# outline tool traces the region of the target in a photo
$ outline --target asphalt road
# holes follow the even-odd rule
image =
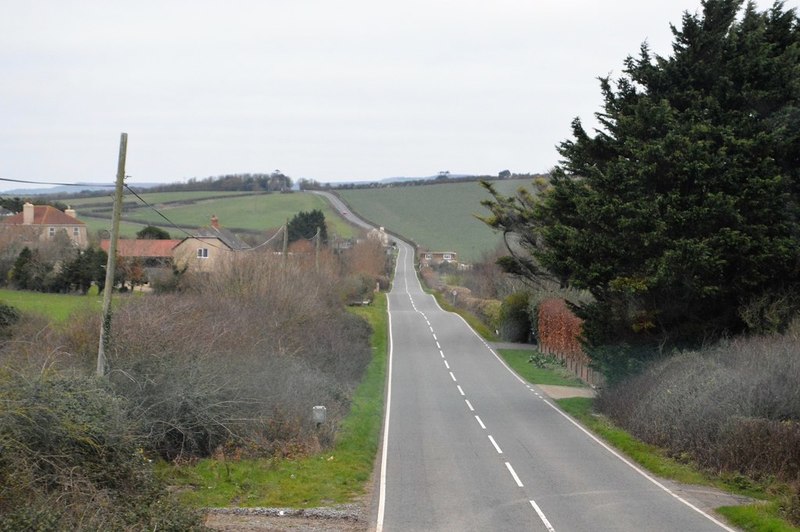
[[[398,241],[399,254],[395,280],[389,296],[391,348],[376,530],[381,531],[588,531],[707,531],[732,530],[690,503],[601,443],[558,409],[539,389],[520,380],[458,316],[441,310],[431,296],[424,293],[414,272],[412,247]],[[334,197],[334,207],[354,218]]]

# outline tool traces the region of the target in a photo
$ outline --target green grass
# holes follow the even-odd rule
[[[139,194],[142,198],[175,224],[190,232],[195,228],[209,226],[212,214],[219,218],[221,226],[233,230],[265,231],[278,228],[300,211],[322,210],[330,231],[346,239],[355,236],[358,230],[341,218],[323,197],[308,193],[274,194],[233,192],[225,193],[201,192],[176,192],[168,193]],[[154,225],[168,231],[173,238],[183,238],[186,234],[168,223],[154,210],[132,195],[126,194],[124,198],[125,209],[121,217],[121,235],[131,238],[146,225]],[[112,198],[103,198],[84,199],[83,207],[76,201],[75,205],[79,218],[86,223],[90,234],[110,229]]]
[[[353,312],[367,319],[373,328],[372,343],[374,354],[364,377],[353,398],[350,413],[342,423],[333,449],[324,453],[298,460],[274,459],[235,461],[203,460],[194,466],[161,466],[160,470],[169,483],[189,488],[182,496],[185,502],[199,507],[254,506],[306,508],[347,502],[364,493],[365,486],[371,475],[378,447],[383,409],[388,342],[386,294],[377,294],[371,306],[354,308]]]
[[[800,528],[794,527],[781,517],[779,496],[773,495],[764,487],[738,476],[732,477],[715,475],[699,470],[690,463],[679,461],[667,456],[662,449],[642,442],[624,430],[616,426],[605,417],[594,412],[591,398],[568,398],[556,401],[562,409],[612,446],[655,475],[688,484],[711,486],[733,493],[769,501],[765,503],[719,508],[719,513],[723,515],[734,525],[744,530],[751,531],[798,532]]]
[[[529,382],[536,384],[554,385],[578,387],[585,387],[584,383],[561,366],[555,362],[548,360],[544,367],[539,367],[535,364],[529,361],[533,354],[541,359],[545,358],[536,351],[527,349],[497,349],[498,353],[514,371]]]
[[[761,500],[755,504],[725,507],[716,510],[732,524],[746,531],[761,532],[799,532],[800,528],[792,526],[781,515],[781,490],[761,485],[739,476],[716,475],[700,470],[691,463],[678,460],[666,455],[665,450],[642,442],[594,410],[592,398],[573,397],[556,401],[563,410],[604,441],[656,476],[687,484],[708,486]],[[550,384],[561,376],[553,372],[547,376],[548,369],[530,368],[527,360],[530,350],[498,350],[500,354],[515,371],[528,381],[535,384]]]
[[[461,261],[472,262],[479,260],[482,254],[494,250],[502,241],[501,235],[474,217],[473,214],[485,215],[490,214],[479,202],[492,197],[476,182],[368,189],[343,190],[338,193],[350,206],[353,211],[380,225],[415,242],[419,245],[435,251],[456,251]],[[531,182],[528,178],[519,180],[495,181],[496,189],[502,194],[512,194],[521,186],[528,186]]]
[[[150,193],[140,193],[139,195],[151,204],[175,201],[185,201],[224,197],[244,194],[240,191],[224,191],[220,192],[212,191],[182,191],[180,192]],[[85,209],[105,208],[110,209],[113,204],[113,190],[109,190],[107,194],[94,197],[80,198],[61,200],[78,210]],[[139,201],[129,191],[124,190],[124,201]]]
[[[776,502],[766,504],[724,507],[716,509],[721,515],[725,516],[728,521],[739,528],[746,531],[761,532],[797,532],[800,528],[793,526],[779,517],[780,510]]]
[[[86,224],[88,235],[100,235],[101,238],[109,238],[112,222],[110,218],[97,218],[88,216],[84,216],[79,219]],[[120,221],[120,236],[123,238],[135,238],[137,232],[146,226],[140,223],[132,223]],[[173,238],[181,238],[181,234],[173,227],[162,227],[169,232]]]
[[[10,305],[26,313],[34,313],[42,315],[55,323],[65,323],[74,312],[87,308],[101,312],[102,308],[102,297],[98,295],[95,287],[87,296],[76,295],[43,293],[18,290],[0,289],[0,301]]]
[[[423,290],[434,297],[441,308],[446,311],[455,313],[461,316],[468,324],[475,331],[483,338],[488,341],[496,341],[497,337],[493,330],[479,318],[470,312],[462,308],[456,307],[447,301],[445,295],[441,292],[426,288],[423,282]]]

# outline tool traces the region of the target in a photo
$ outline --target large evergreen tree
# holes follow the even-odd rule
[[[696,341],[745,328],[741,309],[758,301],[764,306],[800,289],[800,26],[795,12],[778,3],[764,13],[737,0],[704,0],[701,14],[685,14],[680,28],[674,27],[673,54],[668,57],[652,56],[645,44],[637,57],[628,57],[620,80],[601,79],[604,107],[597,117],[602,127],[590,135],[577,118],[572,124],[574,138],[559,145],[562,162],[536,193],[523,190],[514,197],[501,197],[487,184],[495,199],[483,202],[493,213],[483,219],[493,227],[518,235],[515,255],[502,263],[508,270],[533,278],[551,275],[563,283],[590,290],[596,301],[576,310],[586,321],[584,329],[589,345]]]
[[[148,225],[136,233],[136,238],[141,239],[166,240],[170,239],[170,234],[165,230],[156,226]]]
[[[288,224],[288,239],[290,243],[301,239],[309,240],[315,237],[319,229],[320,233],[321,243],[327,243],[328,238],[324,215],[321,210],[316,209],[307,212],[301,211],[290,220]]]

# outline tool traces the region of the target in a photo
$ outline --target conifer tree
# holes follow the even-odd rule
[[[670,57],[653,56],[645,43],[636,57],[628,57],[620,79],[600,78],[604,104],[597,117],[602,126],[591,135],[576,118],[572,124],[573,138],[558,145],[562,161],[537,191],[521,190],[516,196],[503,197],[485,182],[494,199],[483,202],[492,214],[483,218],[490,226],[516,235],[516,253],[501,263],[509,271],[535,279],[550,275],[565,284],[591,291],[595,301],[575,310],[585,319],[584,334],[590,347],[615,343],[643,344],[706,340],[714,336],[746,329],[742,309],[759,301],[766,307],[786,294],[800,293],[800,25],[794,10],[786,10],[780,1],[764,13],[737,0],[704,0],[700,14],[684,14],[681,27],[673,27],[674,40]],[[785,311],[775,328],[786,323],[791,308]]]
[[[302,210],[290,220],[288,226],[288,239],[290,243],[301,239],[311,240],[316,235],[318,230],[320,231],[320,236],[322,244],[327,243],[327,232],[324,215],[321,210],[316,209],[307,212]]]

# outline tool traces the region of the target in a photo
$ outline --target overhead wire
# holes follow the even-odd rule
[[[266,245],[273,240],[280,234],[282,230],[286,230],[286,225],[282,226],[275,234],[264,242],[256,246],[243,249],[236,249],[228,248],[228,249],[218,246],[204,240],[211,237],[196,236],[190,233],[176,224],[154,206],[149,203],[125,183],[125,188],[138,199],[162,218],[171,226],[185,234],[190,238],[200,240],[211,247],[225,251],[238,252],[244,252],[253,251]]]
[[[46,182],[31,180],[25,180],[8,178],[0,177],[0,181],[17,183],[26,184],[49,185],[60,186],[83,187],[91,186],[92,187],[108,187],[112,188],[116,185],[112,184],[83,183],[70,183],[50,182]]]
[[[172,227],[184,234],[189,238],[200,240],[211,247],[225,251],[239,252],[254,251],[265,246],[276,238],[284,231],[289,230],[285,224],[271,237],[264,242],[255,246],[243,249],[238,249],[225,248],[206,241],[208,237],[198,236],[191,233],[179,226],[147,201],[132,188],[128,184],[124,184],[125,189],[164,220]],[[103,187],[114,188],[116,184],[87,183],[46,182],[33,180],[14,179],[10,178],[0,177],[0,181],[24,184],[49,185],[59,186],[82,187],[90,186],[95,187]],[[318,236],[316,235],[308,240],[312,241]]]

